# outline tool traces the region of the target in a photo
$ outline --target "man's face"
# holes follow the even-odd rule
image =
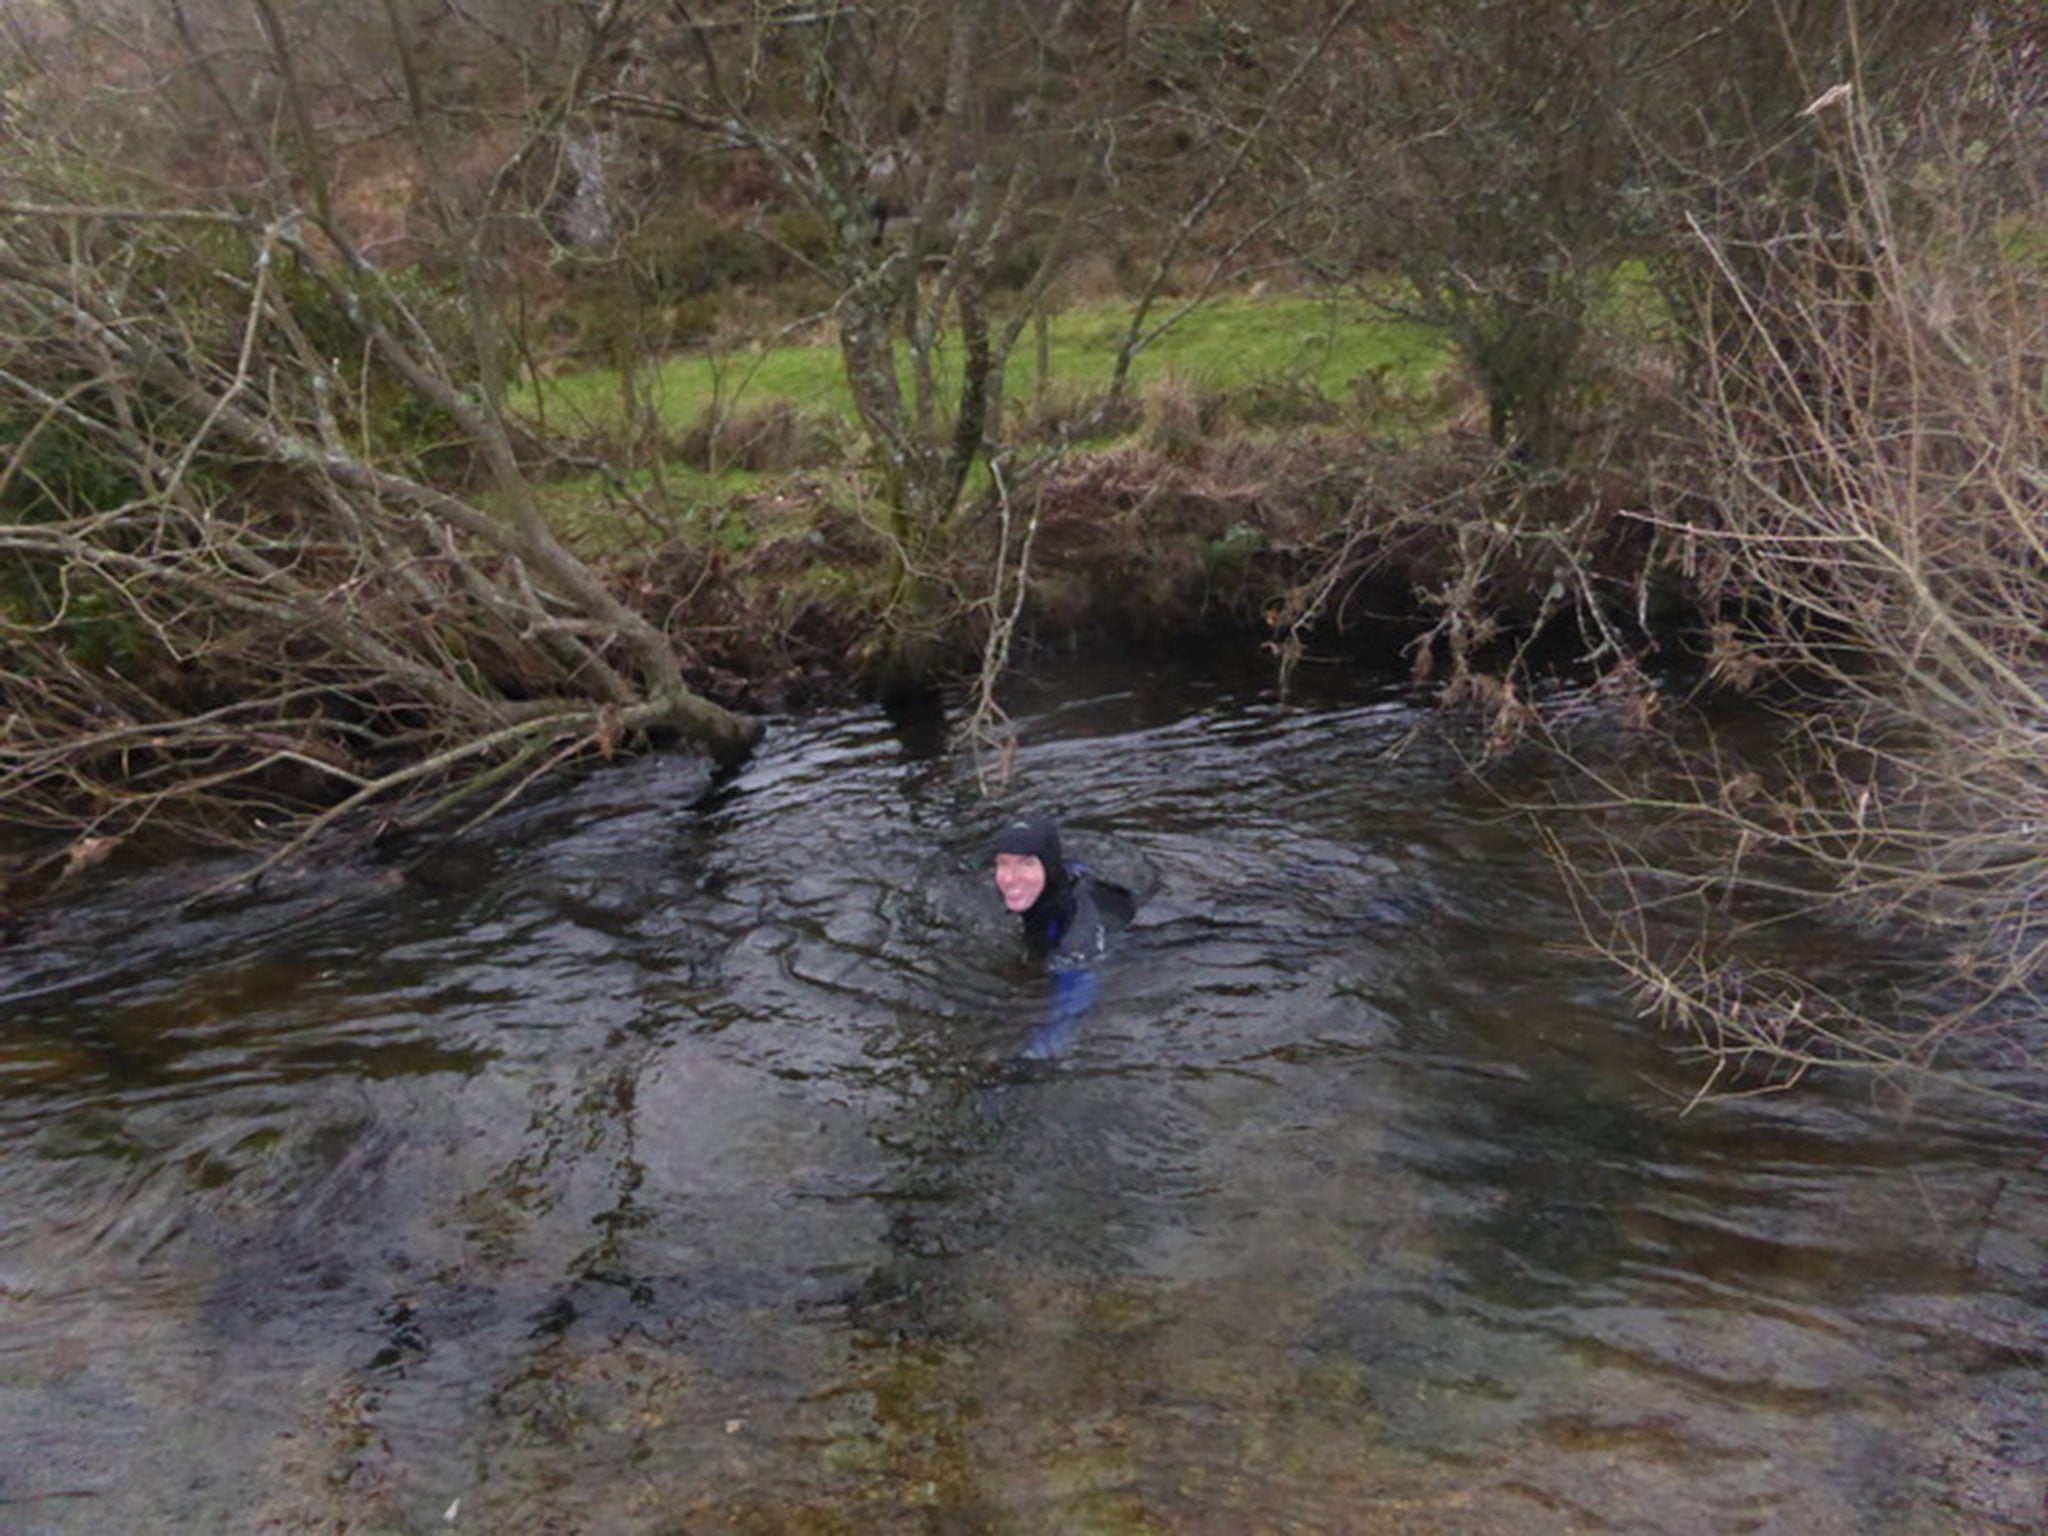
[[[995,881],[1009,911],[1015,913],[1026,911],[1035,903],[1046,886],[1046,874],[1041,860],[1032,854],[996,853],[994,865]]]

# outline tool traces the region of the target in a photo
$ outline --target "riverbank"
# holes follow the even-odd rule
[[[1010,661],[1091,647],[1233,642],[1280,659],[1335,654],[1367,667],[1438,675],[1511,659],[1519,645],[1547,637],[1560,657],[1576,643],[1559,628],[1576,624],[1581,638],[1621,625],[1647,650],[1691,651],[1701,611],[1645,518],[1650,493],[1617,472],[1532,472],[1501,453],[1477,426],[1475,406],[1440,384],[1434,428],[1375,434],[1351,413],[1297,401],[1298,421],[1255,428],[1230,419],[1244,399],[1170,391],[1143,396],[1124,435],[1044,461],[1001,503],[991,498],[965,515],[933,576],[946,597],[930,622],[932,683],[971,678],[986,662],[992,625],[1015,619]],[[676,533],[619,553],[629,586],[687,650],[703,688],[734,708],[776,711],[861,697],[874,687],[878,647],[904,575],[898,551],[851,471],[804,469],[755,482],[697,513]],[[1609,610],[1595,620],[1581,610],[1596,600]]]

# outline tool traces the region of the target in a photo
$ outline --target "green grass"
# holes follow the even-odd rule
[[[651,471],[635,471],[626,487],[629,494],[643,498],[656,519],[673,519],[672,532],[701,535],[719,530],[720,509],[734,497],[754,490],[765,478],[739,469],[715,475],[674,462],[664,464],[658,482]],[[601,475],[580,473],[549,483],[541,493],[554,528],[586,552],[613,554],[641,547],[658,527],[624,517]],[[739,530],[724,529],[725,533],[740,544]]]
[[[1275,381],[1312,387],[1334,401],[1350,400],[1360,379],[1376,380],[1383,389],[1420,391],[1437,373],[1448,352],[1441,334],[1423,325],[1387,319],[1358,304],[1288,297],[1216,299],[1202,305],[1139,355],[1132,368],[1135,385],[1171,378],[1205,389],[1236,391]],[[651,393],[664,423],[679,431],[702,419],[715,403],[731,410],[781,400],[818,419],[852,421],[853,411],[836,345],[821,344],[718,355],[676,356],[657,365]],[[1101,306],[1057,315],[1050,321],[1050,386],[1082,393],[1106,386],[1130,314],[1125,306]],[[520,403],[528,412],[543,404],[554,426],[602,430],[620,421],[617,375],[607,369],[559,374],[543,382],[544,403],[530,396]],[[1028,330],[1011,357],[1005,385],[1011,398],[1028,398],[1038,387],[1035,341]]]
[[[1277,412],[1267,421],[1285,425],[1304,396],[1352,407],[1379,430],[1398,432],[1434,412],[1428,397],[1450,353],[1443,336],[1430,327],[1388,319],[1363,304],[1283,297],[1216,299],[1196,309],[1138,355],[1131,372],[1135,392],[1161,387],[1232,397],[1247,404],[1247,422],[1262,414],[1255,406],[1263,391]],[[678,356],[654,364],[648,392],[671,443],[703,421],[715,404],[731,414],[785,402],[816,422],[851,427],[855,415],[835,343]],[[1051,317],[1048,389],[1056,399],[1078,400],[1105,388],[1130,318],[1127,305],[1103,305]],[[727,523],[719,508],[771,478],[735,469],[712,475],[670,458],[650,505],[677,519],[676,531],[746,543],[745,527]],[[513,404],[527,414],[542,409],[554,431],[605,433],[618,430],[622,416],[617,373],[599,369],[556,374]],[[598,475],[575,475],[551,483],[546,493],[551,515],[562,531],[590,549],[628,548],[646,537],[646,526],[624,518]],[[1010,358],[1005,387],[1012,400],[1027,401],[1039,391],[1036,337],[1027,330]],[[641,471],[632,490],[654,490],[651,474]]]

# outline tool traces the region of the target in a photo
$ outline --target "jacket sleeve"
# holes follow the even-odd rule
[[[1064,1055],[1073,1043],[1083,1019],[1093,1004],[1098,990],[1097,979],[1092,971],[1079,966],[1061,966],[1054,972],[1054,995],[1047,1017],[1033,1032],[1020,1054],[1026,1060],[1048,1060]]]
[[[1049,1060],[1063,1055],[1071,1048],[1098,995],[1099,985],[1095,969],[1107,952],[1111,930],[1128,922],[1130,897],[1122,888],[1096,880],[1082,868],[1076,884],[1076,906],[1048,962],[1055,988],[1046,1018],[1033,1032],[1020,1054],[1026,1060]]]

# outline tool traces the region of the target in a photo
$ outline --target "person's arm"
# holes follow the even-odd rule
[[[1082,1020],[1092,1006],[1098,991],[1098,982],[1093,972],[1078,965],[1056,966],[1054,974],[1054,996],[1047,1018],[1033,1032],[1020,1054],[1024,1060],[1049,1060],[1064,1055],[1072,1044]]]

